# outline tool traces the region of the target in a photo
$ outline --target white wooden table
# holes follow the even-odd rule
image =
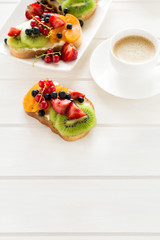
[[[153,32],[160,37],[160,1],[152,0],[114,0],[105,19],[105,26],[100,29],[88,50],[74,70],[66,75],[60,72],[47,72],[38,68],[33,68],[17,62],[0,54],[0,164],[0,240],[128,240],[156,240],[160,239],[160,95],[144,100],[125,100],[111,96],[98,88],[91,78],[89,71],[89,61],[91,53],[98,44],[122,28],[134,26],[144,27]],[[53,78],[65,85],[86,92],[95,105],[98,124],[87,137],[79,141],[71,143],[63,140],[35,120],[25,115],[22,106],[22,99],[27,90],[36,82],[45,77]],[[17,4],[17,0],[0,0],[0,27]]]

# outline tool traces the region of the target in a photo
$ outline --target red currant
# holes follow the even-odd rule
[[[54,85],[49,87],[48,88],[48,93],[50,94],[55,91],[56,91],[56,89]]]
[[[44,91],[44,89],[42,89],[40,91],[41,94],[43,90],[43,95],[47,93],[48,93],[48,89],[46,87]]]
[[[46,55],[44,59],[45,62],[47,63],[51,63],[52,61],[52,57],[50,55]]]
[[[44,13],[48,13],[50,11],[48,9],[44,9]]]
[[[36,25],[37,27],[37,21],[36,20],[32,20],[30,23],[30,24],[33,29]]]
[[[40,80],[39,82],[39,86],[42,88],[44,88],[45,82],[47,81],[43,80]]]
[[[47,86],[49,87],[53,85],[53,81],[51,80],[47,80],[46,83]]]
[[[42,31],[42,34],[46,36],[49,34],[49,30],[46,28],[45,27]]]
[[[46,101],[42,101],[40,104],[40,108],[44,110],[48,108],[48,102]]]
[[[41,21],[41,18],[39,16],[35,16],[35,18],[39,21]]]
[[[61,58],[60,59],[60,55],[56,54],[52,56],[52,60],[54,63],[58,63],[59,62]]]
[[[41,33],[43,30],[43,25],[41,24],[39,24],[38,27]]]
[[[37,94],[35,97],[35,99],[38,103],[39,102],[41,98],[41,94]]]
[[[47,54],[52,53],[54,52],[52,48],[51,48],[47,50]]]

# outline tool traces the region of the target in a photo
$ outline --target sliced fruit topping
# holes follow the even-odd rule
[[[29,20],[33,18],[31,17],[38,15],[36,16],[41,16],[43,14],[43,10],[44,10],[43,6],[42,6],[38,3],[36,2],[27,6],[27,9],[25,14],[27,19]]]
[[[70,93],[72,99],[77,100],[78,100],[79,96],[80,97],[84,98],[85,96],[85,94],[78,92],[74,90],[68,88],[68,92]]]
[[[61,91],[64,91],[67,95],[68,88],[66,88],[59,84],[60,85],[57,85],[55,86],[57,94]]]
[[[77,17],[80,17],[87,14],[88,13],[93,11],[94,9],[95,11],[96,5],[96,1],[94,0],[66,0],[61,3],[62,5],[62,9],[64,12],[66,7],[67,8],[69,9],[69,13],[70,13]]]
[[[69,106],[71,103],[69,100],[65,99],[60,99],[56,98],[58,99],[51,99],[51,104],[54,110],[58,113],[62,115],[66,114],[67,110],[68,110]]]
[[[78,19],[72,15],[70,14],[66,14],[66,16],[60,15],[57,17],[60,19],[62,19],[65,24],[63,26],[55,28],[54,30],[51,30],[50,35],[50,41],[53,42],[57,42],[58,40],[57,34],[60,33],[62,34],[62,37],[60,39],[66,42],[74,43],[72,42],[74,42],[80,37],[81,33],[81,27]],[[52,17],[51,15],[50,20]]]
[[[21,30],[14,27],[11,27],[9,32],[8,35],[9,36],[18,36],[21,32]]]
[[[73,45],[69,43],[65,43],[62,49],[62,60],[66,62],[76,60],[78,56],[78,52],[74,46],[75,45]]]
[[[49,115],[49,119],[54,125],[56,121],[56,118],[58,114],[53,108],[50,108]]]
[[[25,96],[23,102],[23,104],[25,111],[30,112],[36,112],[40,110],[40,107],[38,103],[37,105],[37,102],[34,97],[33,97],[31,93],[32,93],[32,91],[36,89],[37,90],[39,91],[40,89],[39,85],[38,84],[38,83],[34,85],[28,92]]]
[[[67,110],[67,115],[69,119],[77,119],[82,117],[86,115],[81,109],[81,108],[76,105],[76,104],[72,102],[69,107],[68,112]]]
[[[51,26],[55,29],[61,27],[65,25],[65,21],[55,14],[56,15],[51,15],[49,19],[49,22]]]
[[[91,105],[87,103],[83,103],[80,107],[86,115],[85,116],[78,119],[67,119],[69,118],[65,115],[63,115],[57,114],[54,120],[55,122],[55,128],[59,131],[62,136],[75,136],[88,131],[92,129],[96,124],[96,120],[95,113]]]

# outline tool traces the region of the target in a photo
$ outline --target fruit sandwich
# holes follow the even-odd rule
[[[8,33],[8,38],[4,41],[9,47],[11,54],[16,57],[25,59],[34,57],[39,58],[41,57],[47,64],[52,62],[56,63],[60,61],[61,59],[66,62],[71,61],[77,59],[78,53],[77,49],[81,44],[82,40],[82,36],[83,16],[86,16],[85,19],[89,17],[95,11],[96,7],[96,0],[57,1],[46,1],[42,0],[31,4],[27,7],[25,16],[29,20],[15,27],[11,27]],[[80,19],[77,18],[79,15]]]
[[[28,115],[35,118],[41,122],[49,127],[54,132],[60,135],[64,140],[69,141],[74,141],[79,139],[87,135],[90,130],[96,125],[96,119],[94,107],[90,100],[86,98],[84,94],[65,87],[51,80],[45,79],[46,80],[41,80],[31,88],[25,96],[23,103],[24,109]]]

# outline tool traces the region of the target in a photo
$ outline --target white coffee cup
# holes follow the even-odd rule
[[[122,75],[124,75],[130,77],[130,78],[134,77],[142,77],[148,75],[155,67],[158,63],[160,51],[160,43],[157,37],[155,37],[152,33],[142,29],[134,28],[129,28],[131,29],[126,29],[119,32],[115,34],[112,38],[110,42],[110,54],[111,62],[114,68]],[[143,62],[131,62],[125,61],[121,59],[116,56],[113,50],[115,45],[119,40],[129,36],[138,36],[143,37],[151,41],[153,44],[155,48],[155,53],[153,57]]]

